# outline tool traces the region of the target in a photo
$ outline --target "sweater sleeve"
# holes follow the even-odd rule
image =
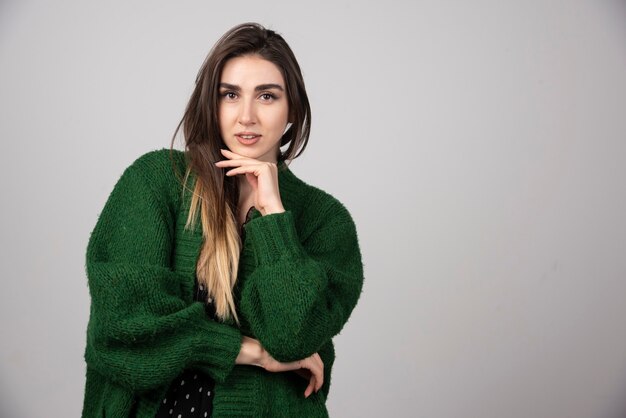
[[[297,234],[292,211],[255,218],[246,225],[246,244],[252,250],[255,268],[242,287],[241,310],[249,323],[251,330],[268,352],[279,361],[293,361],[307,357],[316,352],[342,329],[359,298],[363,281],[363,271],[355,226],[348,212],[339,202],[333,201],[332,207],[319,216],[323,221],[301,242]]]
[[[89,240],[86,257],[86,266],[91,302],[85,358],[89,366],[112,381],[134,390],[146,390],[169,384],[184,368],[197,367],[218,381],[224,381],[232,369],[241,346],[241,332],[236,328],[213,320],[206,315],[203,304],[185,297],[185,282],[190,280],[171,268],[175,219],[164,197],[154,191],[141,171],[132,164],[122,175],[108,199]]]

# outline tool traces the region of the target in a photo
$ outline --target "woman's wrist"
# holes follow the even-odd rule
[[[239,354],[236,359],[235,364],[242,365],[252,365],[262,367],[265,351],[258,340],[245,336],[243,336],[241,348]]]
[[[276,205],[268,206],[262,209],[264,210],[259,212],[264,216],[277,213],[281,213],[285,212],[285,210],[281,203]]]

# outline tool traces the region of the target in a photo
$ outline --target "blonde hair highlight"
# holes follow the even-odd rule
[[[189,213],[184,228],[189,229],[195,228],[199,214],[202,227],[203,242],[196,265],[196,275],[199,284],[203,285],[214,304],[216,316],[223,321],[232,317],[237,324],[239,323],[232,291],[237,279],[241,242],[237,227],[237,222],[234,214],[229,205],[225,205],[226,217],[225,222],[216,222],[219,217],[214,215],[218,212],[219,199],[206,188],[201,177],[197,177],[191,199]],[[191,168],[187,168],[184,185],[191,172]]]

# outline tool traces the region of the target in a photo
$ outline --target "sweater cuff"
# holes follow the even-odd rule
[[[267,215],[253,219],[244,225],[246,236],[246,246],[249,245],[254,255],[256,266],[260,265],[269,264],[285,258],[300,258],[303,254],[303,248],[298,238],[292,213],[289,211],[284,211],[286,212]]]
[[[195,351],[193,355],[194,361],[190,366],[197,368],[210,376],[218,382],[224,382],[234,367],[236,359],[240,351],[242,342],[242,335],[238,329],[212,320],[208,320],[201,323],[197,341],[194,347]]]

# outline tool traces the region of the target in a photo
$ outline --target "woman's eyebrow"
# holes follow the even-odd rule
[[[277,84],[262,84],[257,86],[256,85],[255,91],[260,91],[265,90],[276,89],[282,91],[284,91],[284,89],[281,85]]]
[[[269,84],[262,84],[255,87],[255,91],[261,91],[265,90],[276,89],[282,91],[284,91],[284,89],[281,85],[272,83],[267,83]],[[235,91],[239,91],[242,89],[238,86],[233,84],[221,82],[218,87],[222,88],[227,89]]]
[[[220,88],[223,88],[236,91],[240,91],[241,89],[239,86],[227,83],[221,82],[219,85]]]

